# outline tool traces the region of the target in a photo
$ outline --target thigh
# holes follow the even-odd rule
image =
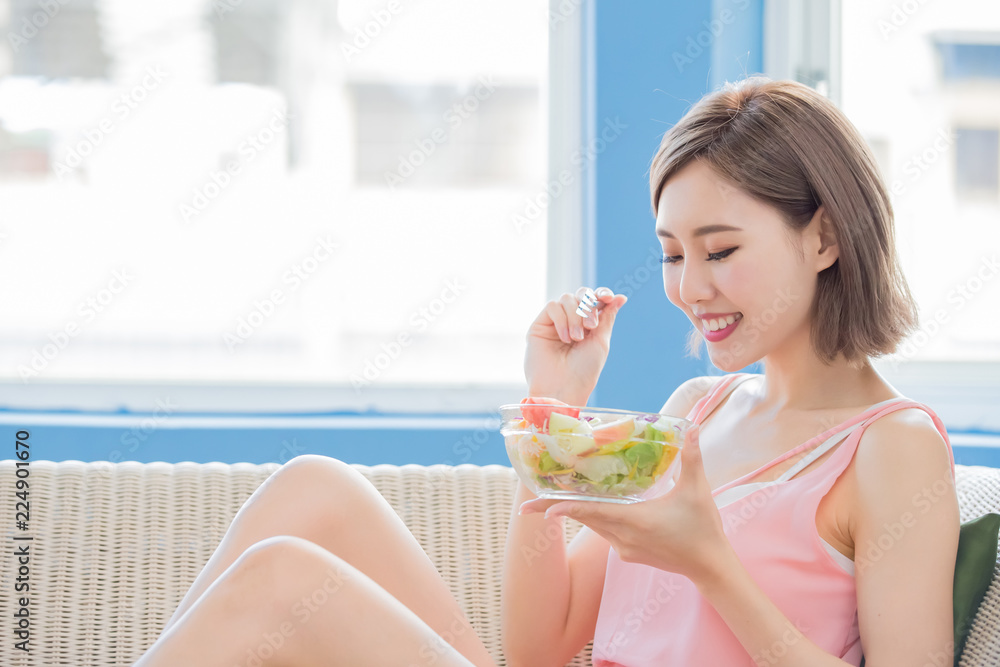
[[[495,665],[490,657],[470,659],[446,642],[426,623],[357,568],[305,539],[281,536],[258,542],[240,556],[208,589],[186,613],[135,663],[139,667],[231,664],[282,665],[342,665],[354,667],[440,665],[454,667],[483,667]]]
[[[297,458],[287,464],[282,478],[275,479],[273,498],[261,502],[272,506],[272,520],[276,526],[288,505],[282,499],[292,493],[300,510],[283,523],[283,534],[301,536],[329,551],[358,569],[414,612],[438,633],[465,653],[474,652],[483,646],[468,619],[430,558],[393,508],[364,475],[348,464],[330,457],[310,455]]]
[[[306,454],[290,461],[268,478],[241,513],[246,515],[241,527],[226,538],[232,541],[230,549],[240,553],[256,542],[277,535],[290,535],[308,540],[347,562],[408,608],[464,655],[483,660],[489,654],[444,580],[418,542],[391,506],[363,474],[348,464],[334,458]]]

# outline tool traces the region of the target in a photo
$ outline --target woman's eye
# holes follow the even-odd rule
[[[709,253],[709,259],[717,261],[725,258],[732,254],[737,248],[733,247],[716,253]]]
[[[733,253],[738,247],[735,247],[714,253],[708,253],[708,259],[714,261],[718,261],[727,257]],[[673,264],[681,260],[683,256],[677,255],[673,255],[671,256],[664,254],[660,261],[664,264]]]

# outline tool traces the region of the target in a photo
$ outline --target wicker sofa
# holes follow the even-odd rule
[[[17,530],[15,461],[0,461],[2,524],[6,532],[0,566],[0,615],[3,619],[0,665],[130,665],[151,644],[214,549],[243,502],[279,466],[275,464],[58,462],[38,461],[30,463],[29,486],[30,517],[27,531]],[[356,466],[389,501],[431,557],[499,665],[506,664],[501,653],[499,618],[501,561],[516,479],[511,468],[495,465],[382,466]],[[1000,572],[999,568],[982,604],[960,665],[1000,665]],[[957,466],[962,521],[1000,509],[1000,469]],[[14,614],[28,595],[30,653],[14,648]],[[15,593],[19,564],[14,551],[27,543],[30,593]],[[589,644],[570,664],[590,665]],[[566,539],[571,539],[582,525],[567,519]]]

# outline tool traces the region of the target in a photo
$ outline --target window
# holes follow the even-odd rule
[[[829,43],[831,48],[810,59],[793,51],[764,64],[769,74],[797,79],[827,92],[866,138],[880,164],[892,201],[896,224],[896,239],[905,275],[920,309],[921,327],[892,356],[875,363],[880,372],[902,392],[931,404],[951,429],[1000,430],[1000,420],[985,398],[1000,392],[1000,272],[997,250],[1000,246],[1000,156],[997,149],[1000,112],[1000,5],[992,0],[958,0],[943,5],[885,0],[832,0],[830,21],[807,23],[800,42]],[[766,41],[773,55],[792,39],[781,23],[795,26],[801,0],[783,0],[772,7]],[[829,63],[812,77],[799,75],[816,71],[801,62]]]
[[[969,32],[959,32],[957,33],[940,33],[935,36],[935,41],[939,51],[941,75],[943,79],[951,81],[974,79],[1000,79],[1000,42],[997,42],[998,35],[993,33]]]
[[[532,186],[532,179],[538,177],[537,168],[529,164],[536,154],[538,137],[535,126],[539,112],[538,86],[507,86],[500,88],[484,75],[480,80],[458,86],[403,86],[361,82],[350,87],[357,124],[356,140],[356,182],[381,187],[434,189],[459,187],[482,188],[500,185],[523,188]]]
[[[127,403],[131,386],[167,383],[207,387],[315,387],[325,395],[310,406],[384,405],[372,397],[391,394],[391,408],[411,404],[414,387],[519,387],[526,327],[545,303],[553,263],[563,266],[569,253],[547,243],[548,214],[544,207],[524,226],[514,219],[547,185],[549,26],[546,4],[525,0],[497,3],[421,0],[419,8],[396,0],[209,0],[53,3],[51,13],[29,0],[8,3],[6,56],[0,62],[0,205],[7,213],[0,229],[0,309],[0,374],[12,403],[33,386],[66,383],[119,387],[108,408]],[[475,409],[498,404],[492,396]],[[265,398],[257,409],[277,406]]]

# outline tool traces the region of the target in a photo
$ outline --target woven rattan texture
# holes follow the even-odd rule
[[[0,562],[0,665],[14,667],[33,665],[130,665],[159,635],[161,629],[222,538],[234,515],[256,488],[278,468],[278,464],[53,462],[35,461],[30,466],[30,520],[27,532],[15,528],[14,461],[0,461],[0,522],[5,541]],[[498,664],[504,665],[499,636],[500,582],[506,530],[516,483],[512,469],[501,466],[367,466],[355,465],[392,505],[435,564]],[[960,666],[1000,665],[1000,568],[975,621]],[[962,521],[1000,508],[1000,469],[957,466]],[[31,617],[30,654],[14,649],[13,616],[24,593],[14,592],[18,567],[13,536],[31,536],[29,610]],[[590,665],[590,644],[570,664],[574,666]],[[567,519],[567,542],[579,531],[581,524]]]
[[[30,519],[27,532],[15,528],[15,462],[0,460],[0,523],[5,541],[0,558],[0,613],[6,621],[0,625],[0,666],[55,665],[129,665],[151,645],[222,538],[237,511],[258,486],[278,468],[278,464],[53,462],[31,462],[29,480]],[[499,629],[500,582],[505,539],[516,483],[512,469],[501,466],[467,466],[355,465],[389,502],[431,558],[497,663],[503,665]],[[30,654],[14,649],[12,619],[22,593],[14,592],[18,567],[13,545],[30,544]],[[566,519],[566,541],[580,531],[580,523]],[[589,665],[589,646],[570,664]],[[34,537],[30,542],[14,542],[14,535]]]

